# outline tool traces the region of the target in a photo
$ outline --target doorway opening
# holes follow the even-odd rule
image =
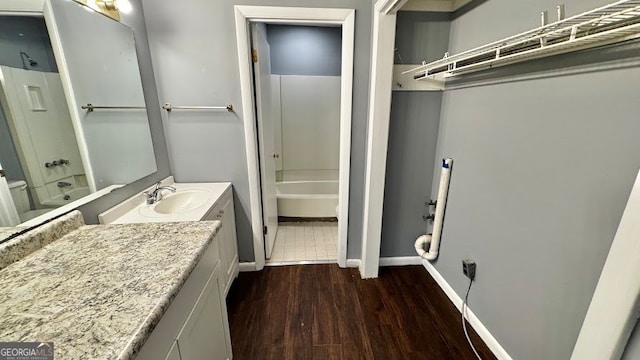
[[[337,262],[337,248],[340,132],[341,30],[339,26],[313,26],[282,24],[268,24],[258,22],[251,23],[252,53],[258,136],[263,217],[266,226],[265,243],[265,255],[267,264]]]
[[[348,215],[353,62],[354,9],[331,9],[235,6],[237,34],[249,176],[255,260],[255,268],[259,271],[266,263],[272,265],[337,262],[342,268],[346,266]]]

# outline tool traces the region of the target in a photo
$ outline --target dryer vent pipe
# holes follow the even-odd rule
[[[419,237],[415,242],[415,248],[418,255],[424,259],[432,261],[438,257],[445,209],[446,205],[450,180],[450,174],[453,161],[450,157],[442,160],[442,170],[441,174],[438,194],[433,223],[433,230],[432,234],[426,234]]]

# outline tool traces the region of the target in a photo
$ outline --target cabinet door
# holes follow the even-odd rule
[[[226,313],[227,309],[223,294],[220,291],[220,265],[218,265],[212,274],[180,332],[177,339],[180,350],[181,360],[225,360],[230,358],[227,346],[228,333],[229,333]]]
[[[178,340],[174,341],[172,346],[164,360],[181,360],[181,359],[177,343],[177,341]]]

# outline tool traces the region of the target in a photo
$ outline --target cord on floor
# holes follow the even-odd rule
[[[470,280],[468,289],[467,290],[463,303],[462,307],[461,316],[463,330],[467,340],[471,348],[476,356],[478,360],[482,360],[482,359],[473,344],[468,333],[466,326],[466,314],[468,298],[471,287],[474,281]]]

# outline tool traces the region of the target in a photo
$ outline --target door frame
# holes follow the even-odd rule
[[[249,22],[260,22],[286,24],[340,25],[342,29],[341,90],[340,121],[339,211],[338,222],[338,265],[345,268],[347,264],[347,247],[351,142],[354,41],[355,9],[260,6],[235,5],[234,8],[242,106],[248,175],[251,219],[256,270],[261,270],[265,263],[265,258],[260,181],[255,106],[255,99],[253,93],[250,47],[250,35]]]
[[[367,143],[367,161],[365,171],[364,211],[362,232],[363,238],[360,272],[363,278],[377,278],[379,269],[385,182],[392,93],[392,84],[396,26],[396,13],[408,0],[377,0],[374,5],[372,37],[372,44]]]

